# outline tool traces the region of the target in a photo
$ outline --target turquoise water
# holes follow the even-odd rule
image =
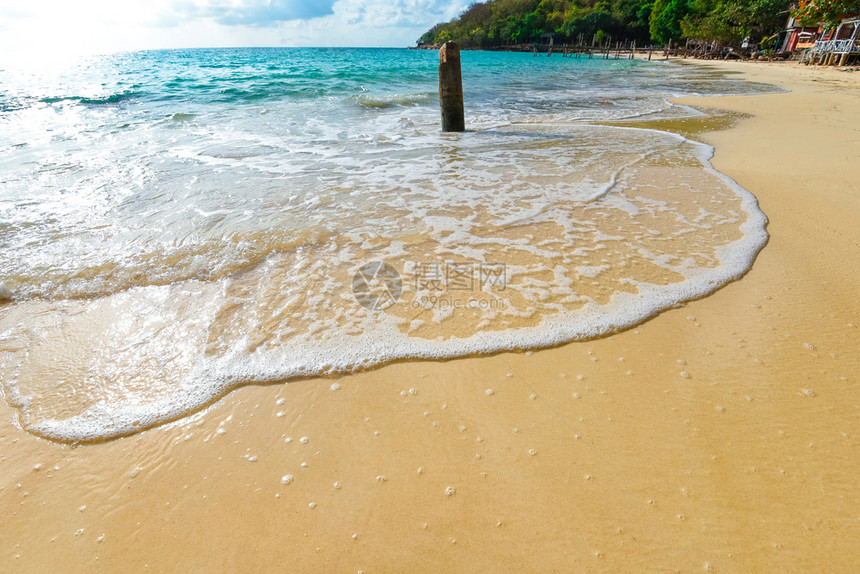
[[[0,377],[7,401],[19,407],[24,428],[57,440],[90,440],[128,434],[196,411],[239,385],[356,370],[404,357],[433,358],[542,346],[600,335],[638,322],[683,300],[706,294],[746,271],[765,240],[764,217],[749,194],[709,167],[710,148],[669,133],[594,125],[602,121],[685,117],[698,113],[666,102],[672,96],[759,93],[772,90],[697,67],[642,61],[535,57],[524,53],[464,52],[462,56],[467,129],[465,134],[440,134],[435,52],[388,49],[227,49],[141,52],[91,58],[61,69],[22,69],[7,63],[0,73]],[[453,273],[469,270],[469,281],[448,283]]]

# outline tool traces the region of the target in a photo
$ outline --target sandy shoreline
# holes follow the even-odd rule
[[[852,571],[860,559],[854,540],[860,538],[857,449],[860,355],[860,130],[860,75],[791,64],[707,63],[792,90],[785,94],[684,100],[697,107],[713,107],[749,115],[729,130],[697,133],[694,138],[716,146],[713,165],[756,195],[769,220],[770,241],[744,279],[612,337],[536,352],[437,362],[404,362],[352,376],[240,389],[195,417],[124,439],[78,448],[43,441],[15,428],[12,410],[0,403],[0,569],[32,573],[61,568],[69,572],[242,570],[315,572],[636,571]]]

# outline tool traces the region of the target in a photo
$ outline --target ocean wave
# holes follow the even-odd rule
[[[414,93],[387,95],[377,95],[363,94],[352,96],[351,100],[361,107],[371,109],[385,109],[399,107],[406,107],[424,105],[430,103],[437,95],[433,93]]]
[[[526,125],[460,136],[451,148],[390,150],[336,181],[342,193],[300,198],[308,232],[325,232],[314,241],[304,240],[287,249],[271,244],[264,256],[205,282],[194,276],[140,284],[86,300],[34,299],[0,307],[0,354],[17,368],[3,381],[8,401],[20,409],[23,428],[42,437],[69,442],[97,441],[137,432],[199,410],[238,386],[355,371],[405,358],[435,359],[546,346],[603,335],[634,325],[668,308],[709,293],[746,272],[766,240],[765,219],[753,196],[710,167],[711,148],[668,134],[642,129],[581,126]],[[378,300],[373,283],[356,279],[367,262],[386,262],[400,283],[381,310],[366,306]],[[139,272],[175,272],[185,255],[170,251],[164,260],[146,258]],[[225,240],[196,263],[204,273],[238,247]],[[91,286],[110,273],[95,268]],[[203,211],[204,218],[220,217],[220,211]]]
[[[61,96],[45,97],[38,100],[42,103],[50,104],[68,102],[72,102],[87,105],[95,106],[117,104],[142,98],[146,96],[146,92],[132,91],[127,91],[101,96]]]

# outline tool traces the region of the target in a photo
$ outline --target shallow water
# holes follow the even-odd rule
[[[87,441],[128,434],[197,411],[236,386],[360,369],[400,358],[436,358],[549,345],[611,333],[688,299],[702,296],[744,273],[766,240],[765,219],[752,196],[709,166],[710,148],[671,134],[650,130],[593,125],[602,121],[685,117],[699,112],[666,103],[667,96],[760,92],[773,89],[694,68],[639,61],[533,57],[529,54],[463,53],[468,133],[440,134],[435,89],[436,53],[423,51],[270,49],[143,52],[89,60],[62,72],[4,69],[0,74],[0,249],[0,295],[12,300],[0,306],[0,375],[7,400],[18,407],[25,429],[56,440]]]

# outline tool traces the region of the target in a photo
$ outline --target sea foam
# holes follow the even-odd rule
[[[416,51],[203,50],[178,53],[167,51],[102,58],[52,79],[0,69],[0,135],[4,181],[0,195],[0,384],[25,430],[55,440],[80,443],[127,435],[197,412],[239,386],[368,369],[398,359],[436,359],[542,347],[600,336],[631,326],[684,301],[706,295],[747,271],[766,240],[766,221],[753,196],[710,167],[710,147],[655,130],[588,125],[578,122],[696,115],[687,108],[666,103],[668,95],[763,91],[709,71],[644,62],[533,58],[527,54],[463,53],[469,133],[439,134],[435,54]]]
[[[8,401],[20,408],[24,428],[52,440],[83,442],[130,434],[199,410],[238,386],[365,369],[398,359],[437,359],[541,347],[600,336],[634,325],[684,301],[703,296],[746,272],[766,240],[765,219],[753,196],[710,166],[711,148],[674,135],[648,130],[603,127],[530,125],[461,136],[454,157],[442,146],[436,155],[407,150],[384,175],[371,170],[342,183],[373,194],[374,202],[350,206],[342,212],[343,232],[331,228],[326,240],[267,255],[261,261],[216,281],[186,281],[131,289],[92,300],[27,300],[0,311],[0,355]],[[399,282],[400,292],[392,305],[366,309],[356,298],[356,273],[365,263],[386,262]],[[500,270],[489,283],[477,274],[481,268]],[[452,284],[451,268],[472,273]],[[377,281],[376,292],[386,293],[386,283]]]

